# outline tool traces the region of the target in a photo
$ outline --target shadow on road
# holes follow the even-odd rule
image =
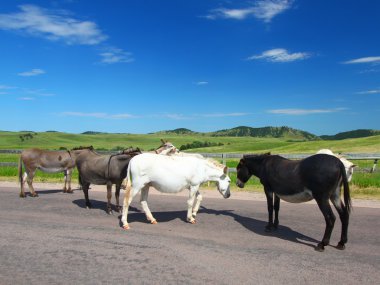
[[[104,201],[94,200],[90,200],[92,207],[91,209],[95,209],[102,210],[106,212],[107,204],[108,203]],[[76,199],[78,200],[74,200],[71,202],[81,208],[86,208],[86,206],[85,199]],[[140,210],[134,207],[130,206],[129,209],[129,211],[136,212],[141,212]],[[116,205],[112,204],[113,210],[116,210],[115,206]],[[143,216],[145,217],[144,213]]]
[[[201,206],[199,213],[204,213],[216,215],[220,215],[232,217],[237,222],[247,229],[255,233],[263,236],[274,237],[293,242],[298,243],[309,246],[315,249],[315,244],[310,243],[318,243],[319,241],[295,231],[290,228],[285,226],[279,225],[278,230],[270,232],[266,232],[265,229],[267,222],[248,217],[245,217],[234,213],[234,210],[225,210],[219,211],[211,209]]]
[[[38,195],[52,194],[59,193],[63,193],[63,190],[61,189],[56,189],[54,190],[34,190],[36,191]],[[27,195],[31,193],[30,192],[28,193],[26,192]],[[69,192],[68,194],[70,194]]]

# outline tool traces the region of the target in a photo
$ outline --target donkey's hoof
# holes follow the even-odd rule
[[[120,206],[116,206],[116,212],[120,213],[122,211],[122,207]]]
[[[319,252],[323,252],[324,250],[324,245],[321,243],[319,243],[315,248],[315,250]]]
[[[112,209],[106,209],[106,213],[109,215],[113,214],[113,213]]]
[[[265,228],[265,232],[268,232],[269,233],[273,231],[273,226],[269,225],[268,224]]]
[[[187,222],[191,224],[196,224],[196,220],[193,218],[189,219],[187,219]]]
[[[38,197],[40,196],[36,193],[34,193],[29,195],[32,197]]]
[[[20,193],[19,196],[21,198],[26,198],[26,195],[22,193]]]
[[[158,224],[157,220],[155,219],[149,222],[152,224]]]
[[[339,242],[336,247],[336,248],[340,250],[344,250],[345,248],[345,244],[340,242]]]
[[[123,225],[123,229],[125,230],[129,230],[130,228],[128,224],[124,224],[126,225]]]
[[[70,189],[65,192],[71,194],[74,193],[74,191]]]

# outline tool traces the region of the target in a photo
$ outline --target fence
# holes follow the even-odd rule
[[[357,160],[373,160],[374,162],[372,168],[358,168],[354,171],[361,172],[375,172],[376,170],[377,163],[380,158],[380,153],[342,153],[341,155],[345,157],[346,159],[354,161]],[[223,164],[226,164],[227,159],[239,159],[248,154],[232,153],[199,153],[208,158],[213,158],[222,161]],[[278,154],[281,156],[290,159],[302,159],[307,157],[312,154]],[[1,150],[0,148],[0,153],[17,154],[21,153],[22,150]],[[0,166],[8,166],[13,167],[17,166],[17,163],[11,162],[0,162]],[[114,154],[118,152],[106,151],[99,151],[99,153],[104,154]],[[228,168],[229,172],[236,172],[236,168]]]

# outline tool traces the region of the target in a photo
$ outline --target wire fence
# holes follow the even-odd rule
[[[354,161],[365,160],[369,161],[373,160],[373,164],[372,167],[356,167],[355,170],[357,172],[368,172],[370,173],[378,171],[377,164],[380,157],[380,153],[341,153],[340,155],[344,156],[347,160]],[[244,155],[248,155],[252,153],[244,153],[246,154],[238,153],[198,153],[207,158],[212,158],[220,161],[224,164],[226,164],[227,160],[234,159],[241,159]],[[289,159],[303,159],[314,154],[301,154],[277,154],[283,157]],[[0,153],[13,154],[20,154],[23,150],[0,149]],[[17,167],[18,163],[16,162],[0,162],[0,167]],[[115,151],[98,151],[98,153],[103,154],[115,154],[119,152]],[[236,168],[228,168],[229,172],[236,172]]]

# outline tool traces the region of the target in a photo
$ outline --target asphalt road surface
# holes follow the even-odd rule
[[[266,202],[249,199],[224,199],[220,196],[208,195],[212,190],[207,190],[195,226],[185,222],[186,196],[150,194],[149,205],[159,224],[155,225],[148,224],[140,207],[138,196],[132,203],[129,214],[130,230],[126,231],[120,227],[119,214],[107,215],[105,211],[106,201],[106,191],[90,191],[90,198],[95,208],[86,210],[82,191],[77,190],[72,194],[65,194],[59,189],[50,188],[40,191],[37,198],[28,197],[23,199],[18,197],[19,190],[15,187],[4,186],[0,184],[0,284],[213,284],[380,284],[380,208],[355,207],[350,221],[349,238],[345,251],[335,249],[340,236],[340,222],[337,218],[330,245],[322,253],[314,251],[314,247],[321,238],[325,227],[322,215],[315,204],[290,204],[282,201],[280,212],[280,228],[273,234],[264,233],[264,228],[267,219]]]

